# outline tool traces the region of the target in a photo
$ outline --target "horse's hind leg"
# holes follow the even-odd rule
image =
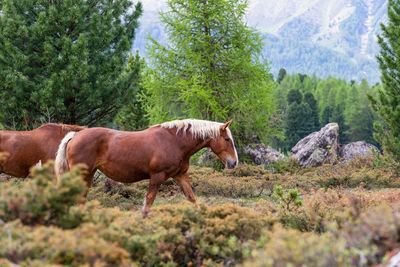
[[[192,187],[190,183],[189,176],[187,173],[184,173],[184,174],[174,177],[174,179],[180,186],[183,191],[184,194],[188,200],[197,206],[198,206],[195,195],[193,191]]]
[[[84,195],[86,199],[87,197],[87,193],[88,195],[89,190],[92,185],[94,175],[97,169],[95,169],[90,172],[89,172],[83,177],[85,182],[86,182],[87,187],[86,188],[85,194]]]
[[[144,205],[142,209],[142,213],[143,217],[147,217],[150,211],[150,209],[155,199],[157,193],[161,184],[165,181],[166,177],[166,176],[163,172],[151,175],[149,183],[149,187],[144,201]]]

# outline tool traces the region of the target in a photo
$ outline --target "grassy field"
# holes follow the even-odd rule
[[[232,266],[236,265],[253,266],[331,266],[371,266],[384,263],[400,248],[400,181],[398,173],[383,160],[362,159],[346,164],[328,165],[316,168],[302,169],[290,162],[281,162],[267,169],[258,166],[242,165],[233,170],[219,171],[209,168],[192,166],[190,171],[193,185],[200,204],[198,209],[186,201],[178,186],[170,179],[161,188],[149,218],[142,219],[140,211],[147,188],[147,181],[129,185],[120,184],[111,186],[105,177],[99,174],[88,194],[88,200],[84,205],[84,185],[77,169],[65,175],[61,184],[55,184],[51,166],[34,170],[33,179],[3,179],[0,184],[0,266],[60,266]]]

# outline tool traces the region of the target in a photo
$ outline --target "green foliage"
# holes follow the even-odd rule
[[[346,135],[346,134],[348,127],[345,121],[344,109],[343,105],[338,104],[334,109],[329,120],[329,122],[336,122],[339,126],[339,132],[340,130],[339,139],[339,143],[343,144],[348,143],[348,138]]]
[[[142,12],[142,6],[140,2],[134,6],[129,0],[115,1],[104,1],[64,0],[55,2],[42,0],[4,0],[0,20],[0,81],[2,105],[0,109],[2,123],[7,127],[20,128],[28,128],[45,121],[90,125],[110,122],[121,107],[128,102],[137,81],[138,68],[125,68],[135,31],[138,26],[138,19]]]
[[[332,234],[317,235],[312,233],[304,233],[291,229],[284,229],[281,227],[275,227],[268,237],[269,241],[263,250],[256,253],[255,258],[246,262],[243,266],[250,267],[295,266],[353,266],[349,251],[346,247],[346,241],[341,238],[339,239]]]
[[[0,231],[0,257],[22,265],[37,260],[53,264],[59,264],[75,266],[91,262],[108,266],[180,266],[210,264],[228,264],[240,263],[257,245],[256,241],[261,237],[262,229],[268,225],[265,219],[249,209],[243,208],[233,205],[225,205],[209,208],[203,207],[197,211],[190,205],[167,205],[154,209],[154,214],[150,218],[144,219],[137,213],[115,209],[101,209],[97,208],[86,211],[87,222],[72,230],[63,230],[58,228],[41,226],[33,228],[21,225],[17,222],[7,223]],[[8,242],[9,235],[13,236],[12,242]]]
[[[274,189],[273,190],[273,196],[274,198],[279,204],[284,211],[285,212],[290,212],[294,210],[303,205],[303,201],[300,192],[296,189],[285,190],[279,185],[275,185]]]
[[[284,78],[287,74],[286,70],[283,68],[282,67],[279,71],[277,79],[277,83],[280,83]]]
[[[310,108],[309,121],[310,132],[314,132],[319,130],[320,129],[319,114],[318,109],[317,102],[314,97],[312,93],[308,92],[304,94],[304,101],[308,106]]]
[[[386,262],[384,256],[399,245],[399,211],[400,191],[388,188],[399,186],[399,180],[390,170],[390,166],[375,167],[374,161],[361,160],[350,163],[307,169],[299,169],[294,173],[271,173],[258,166],[243,165],[236,169],[217,172],[209,168],[191,168],[191,177],[200,205],[198,209],[183,199],[179,186],[170,180],[161,186],[156,203],[149,217],[144,219],[139,212],[148,181],[127,185],[106,186],[104,176],[97,177],[88,198],[102,201],[90,201],[81,206],[83,182],[78,169],[66,174],[59,184],[55,183],[51,165],[34,170],[32,179],[1,182],[0,191],[0,266],[11,266],[80,266],[84,265],[103,266],[225,266],[240,265],[244,260],[246,266],[307,265],[311,264],[335,266],[374,265]],[[343,184],[338,188],[323,189],[318,181],[332,177],[346,177],[347,181],[355,181],[368,176],[370,180],[361,181],[358,188],[348,190],[353,184]],[[371,188],[381,188],[373,180],[390,181],[384,190],[366,190],[362,183],[371,184]]]
[[[319,79],[313,76],[301,76],[297,74],[295,75],[286,75],[274,92],[274,98],[276,99],[278,109],[275,116],[283,115],[279,117],[285,122],[286,126],[285,142],[276,142],[277,146],[286,150],[291,148],[301,137],[305,132],[310,133],[331,122],[335,122],[339,124],[340,132],[340,141],[342,144],[362,140],[373,144],[378,145],[373,136],[373,124],[377,121],[377,117],[372,108],[368,100],[368,95],[375,95],[380,86],[369,86],[365,80],[358,84],[353,81],[349,83],[335,78]],[[300,96],[293,96],[294,92],[298,94],[298,91],[303,94],[303,102],[307,104],[309,115],[307,115],[307,120],[303,117],[307,112],[305,107],[298,106],[290,107],[294,101],[299,103]],[[276,127],[281,127],[279,123],[275,123]],[[288,131],[289,124],[291,130]],[[303,134],[297,134],[302,131]]]
[[[54,224],[62,227],[69,228],[75,227],[81,220],[81,214],[72,208],[75,204],[83,201],[85,193],[87,189],[86,185],[82,178],[82,169],[78,167],[74,169],[70,172],[62,176],[62,179],[57,183],[54,176],[52,164],[47,164],[42,168],[35,168],[32,173],[33,179],[21,184],[7,184],[0,186],[0,219],[6,222],[18,219],[24,224],[30,225],[41,224]]]
[[[303,100],[303,96],[301,92],[300,91],[296,89],[293,89],[289,91],[287,95],[287,101],[288,105],[290,105],[294,103],[300,104]]]
[[[141,130],[149,126],[149,121],[145,109],[145,91],[141,82],[142,78],[139,76],[137,79],[139,83],[132,83],[130,88],[128,92],[127,98],[130,101],[124,106],[123,106],[116,116],[115,121],[118,126],[123,130]],[[144,64],[137,53],[135,57],[131,56],[128,60],[128,64],[124,71],[125,76],[133,73],[139,74]]]
[[[287,149],[289,149],[295,145],[299,141],[306,136],[312,132],[312,128],[310,126],[310,120],[311,120],[310,116],[312,112],[308,105],[304,103],[300,103],[294,102],[289,107],[287,111],[286,120],[285,130]]]
[[[169,39],[168,45],[163,45],[154,40],[150,40],[149,51],[149,65],[144,76],[144,84],[147,95],[147,110],[149,114],[151,123],[157,123],[173,118],[192,117],[224,122],[228,118],[233,118],[235,122],[232,128],[234,135],[240,144],[256,139],[265,141],[277,134],[276,129],[269,127],[270,123],[269,119],[274,109],[274,105],[271,94],[274,84],[267,65],[262,58],[263,41],[261,35],[244,23],[244,17],[248,2],[244,0],[234,0],[230,1],[220,0],[203,1],[191,0],[169,0],[168,5],[169,11],[161,13],[161,20],[167,31]]]
[[[400,35],[400,2],[397,0],[389,0],[388,9],[388,21],[386,25],[382,24],[381,26],[382,32],[378,37],[378,42],[380,46],[380,53],[378,57],[379,64],[382,74],[382,78],[383,88],[378,91],[378,96],[375,98],[371,98],[375,109],[383,119],[386,125],[385,130],[381,129],[378,136],[380,139],[385,150],[394,156],[397,161],[400,161],[400,93],[399,95],[400,89],[399,79],[400,73],[400,45],[399,41]]]

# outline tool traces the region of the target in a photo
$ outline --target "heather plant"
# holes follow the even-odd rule
[[[155,208],[152,215],[144,220],[139,212],[123,211],[116,208],[101,208],[98,203],[92,203],[90,209],[84,209],[87,219],[79,227],[69,230],[55,227],[35,226],[37,227],[25,226],[17,221],[6,223],[0,231],[0,257],[17,264],[25,265],[40,259],[45,262],[53,264],[72,265],[74,266],[87,263],[109,266],[130,266],[134,265],[153,266],[186,266],[214,265],[218,264],[231,265],[239,263],[255,249],[264,229],[270,225],[268,219],[250,209],[230,204],[196,209],[191,204],[179,205],[166,205]],[[13,236],[12,241],[8,241],[10,235]]]
[[[269,233],[267,243],[263,250],[254,253],[254,259],[248,260],[243,266],[250,267],[264,266],[262,267],[273,266],[353,266],[349,253],[346,247],[346,241],[341,238],[339,239],[332,234],[328,234],[318,235],[314,233],[303,233],[299,231],[291,229],[285,229],[281,227],[274,227],[273,231]]]
[[[219,172],[209,168],[194,167],[189,172],[201,207],[197,208],[185,200],[178,185],[171,179],[160,187],[160,197],[148,219],[142,217],[139,211],[148,185],[147,181],[127,185],[119,183],[108,185],[107,178],[101,175],[96,178],[85,205],[81,205],[86,188],[80,177],[82,170],[78,169],[66,174],[59,184],[55,182],[51,165],[35,169],[30,180],[8,180],[0,185],[0,266],[83,266],[235,266],[244,262],[245,266],[299,266],[304,265],[327,266],[363,266],[385,262],[387,254],[399,246],[399,217],[400,191],[395,188],[378,189],[372,181],[370,188],[358,180],[367,176],[372,180],[388,181],[388,187],[396,187],[396,177],[390,168],[377,167],[373,161],[363,159],[352,163],[299,170],[294,173],[270,173],[262,168],[243,165],[236,170]],[[348,184],[322,189],[319,181],[347,176]]]
[[[400,245],[399,232],[400,234],[399,211],[399,206],[396,204],[391,207],[387,205],[381,205],[366,211],[361,212],[357,217],[350,215],[343,218],[342,224],[333,227],[329,227],[325,233],[320,234],[313,232],[303,232],[293,229],[284,228],[278,225],[273,227],[273,230],[265,233],[265,244],[263,249],[254,251],[251,258],[244,263],[244,266],[373,266],[386,263],[390,259],[386,257]]]

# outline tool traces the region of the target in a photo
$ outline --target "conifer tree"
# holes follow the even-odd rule
[[[309,131],[311,132],[318,131],[320,127],[319,117],[318,106],[317,102],[314,97],[312,93],[308,92],[309,93],[304,94],[304,101],[308,106],[310,110],[308,125],[309,125]]]
[[[282,68],[279,70],[279,71],[277,79],[277,83],[279,83],[280,85],[281,82],[285,77],[287,73],[286,69]]]
[[[121,108],[116,117],[115,121],[119,127],[123,130],[141,130],[146,128],[149,126],[149,122],[148,117],[145,110],[145,91],[141,83],[141,71],[145,61],[141,59],[138,52],[135,57],[131,56],[128,60],[128,64],[124,71],[125,74],[136,73],[140,76],[134,80],[139,80],[138,83],[132,83],[128,91],[127,98],[129,102]]]
[[[340,131],[339,137],[339,141],[341,144],[345,144],[348,143],[348,138],[346,132],[347,134],[348,127],[345,121],[344,110],[344,109],[343,105],[337,105],[333,111],[330,118],[329,122],[334,122],[338,124],[339,126],[339,133]]]
[[[216,121],[224,121],[229,118],[233,118],[235,123],[231,126],[238,140],[244,142],[265,141],[274,134],[274,127],[269,127],[270,117],[274,110],[274,104],[272,100],[272,89],[274,85],[268,66],[262,57],[263,41],[260,34],[245,24],[244,17],[247,6],[247,0],[168,0],[168,11],[161,13],[161,20],[168,34],[168,45],[163,45],[152,39],[149,47],[149,67],[144,77],[144,85],[148,95],[148,110],[151,122],[156,123],[170,119],[191,117]]]
[[[386,25],[382,24],[381,26],[382,32],[378,37],[378,42],[380,46],[380,53],[378,57],[379,64],[382,74],[381,78],[383,85],[383,89],[380,90],[377,98],[371,99],[375,109],[383,119],[386,124],[380,128],[378,136],[385,150],[390,153],[400,162],[400,76],[400,0],[389,0],[388,5],[388,21]]]
[[[303,100],[303,96],[300,90],[294,89],[293,89],[289,91],[287,97],[287,101],[288,105],[290,105],[294,103],[300,104]]]
[[[289,107],[287,113],[285,133],[286,139],[287,149],[291,148],[299,141],[306,136],[311,133],[309,127],[309,116],[311,112],[309,106],[303,102],[301,103],[293,102]]]
[[[63,0],[56,1],[40,0],[2,0],[0,20],[0,90],[2,122],[5,126],[19,128],[30,127],[41,122],[48,121],[90,125],[101,124],[112,121],[117,111],[127,102],[138,76],[138,68],[133,68],[131,73],[124,71],[138,23],[138,19],[143,9],[139,2],[134,7],[130,0],[111,1]]]

